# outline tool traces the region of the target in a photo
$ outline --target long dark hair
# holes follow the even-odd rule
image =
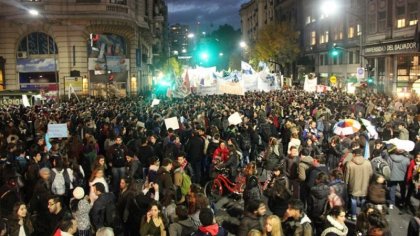
[[[14,219],[18,220],[19,218],[18,213],[17,213],[19,209],[22,205],[23,205],[27,206],[26,205],[24,202],[20,201],[19,201],[15,203],[13,207],[12,213],[11,214],[11,218]]]

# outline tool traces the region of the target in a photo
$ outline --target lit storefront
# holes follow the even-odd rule
[[[375,79],[375,87],[378,92],[382,92],[396,94],[407,93],[411,92],[413,84],[416,80],[420,78],[420,56],[418,43],[413,40],[409,40],[405,41],[401,41],[376,45],[366,46],[364,50],[364,54],[368,60],[368,64],[373,66],[374,70],[372,72]]]

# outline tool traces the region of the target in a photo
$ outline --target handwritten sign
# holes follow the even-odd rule
[[[61,124],[48,124],[48,134],[49,138],[66,138],[68,137],[68,133],[67,124],[65,123]]]

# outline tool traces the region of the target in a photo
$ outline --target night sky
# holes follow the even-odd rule
[[[197,22],[200,22],[198,31],[203,31],[210,32],[217,29],[219,25],[228,24],[232,25],[236,29],[240,29],[240,22],[239,11],[241,4],[249,1],[250,0],[166,0],[168,7],[169,24],[171,25],[177,23],[190,25],[190,29],[193,31],[197,30]]]

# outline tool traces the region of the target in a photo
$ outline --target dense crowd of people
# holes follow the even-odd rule
[[[378,94],[357,96],[335,91],[320,94],[307,92],[297,89],[286,89],[281,91],[263,92],[249,92],[245,96],[227,95],[199,96],[191,95],[183,99],[162,99],[158,105],[152,107],[150,99],[139,97],[112,99],[86,98],[80,101],[54,102],[28,107],[11,105],[0,108],[0,235],[24,236],[35,235],[142,235],[235,235],[307,236],[312,235],[390,235],[391,230],[385,216],[389,211],[398,210],[403,214],[411,214],[407,235],[419,235],[420,211],[413,198],[420,198],[420,104],[418,98],[394,99]],[[226,173],[228,179],[236,183],[244,180],[243,190],[225,195],[233,200],[221,206],[218,198],[203,187],[219,173]],[[376,136],[364,125],[353,133],[345,135],[335,132],[334,125],[342,119],[367,120],[375,127]],[[48,125],[66,123],[69,134],[68,138],[49,138]],[[416,142],[411,152],[385,141],[394,138]],[[178,116],[179,129],[166,128],[164,119]],[[241,115],[242,123],[233,126],[228,117],[237,112]],[[235,215],[219,217],[229,205],[234,205]]]

